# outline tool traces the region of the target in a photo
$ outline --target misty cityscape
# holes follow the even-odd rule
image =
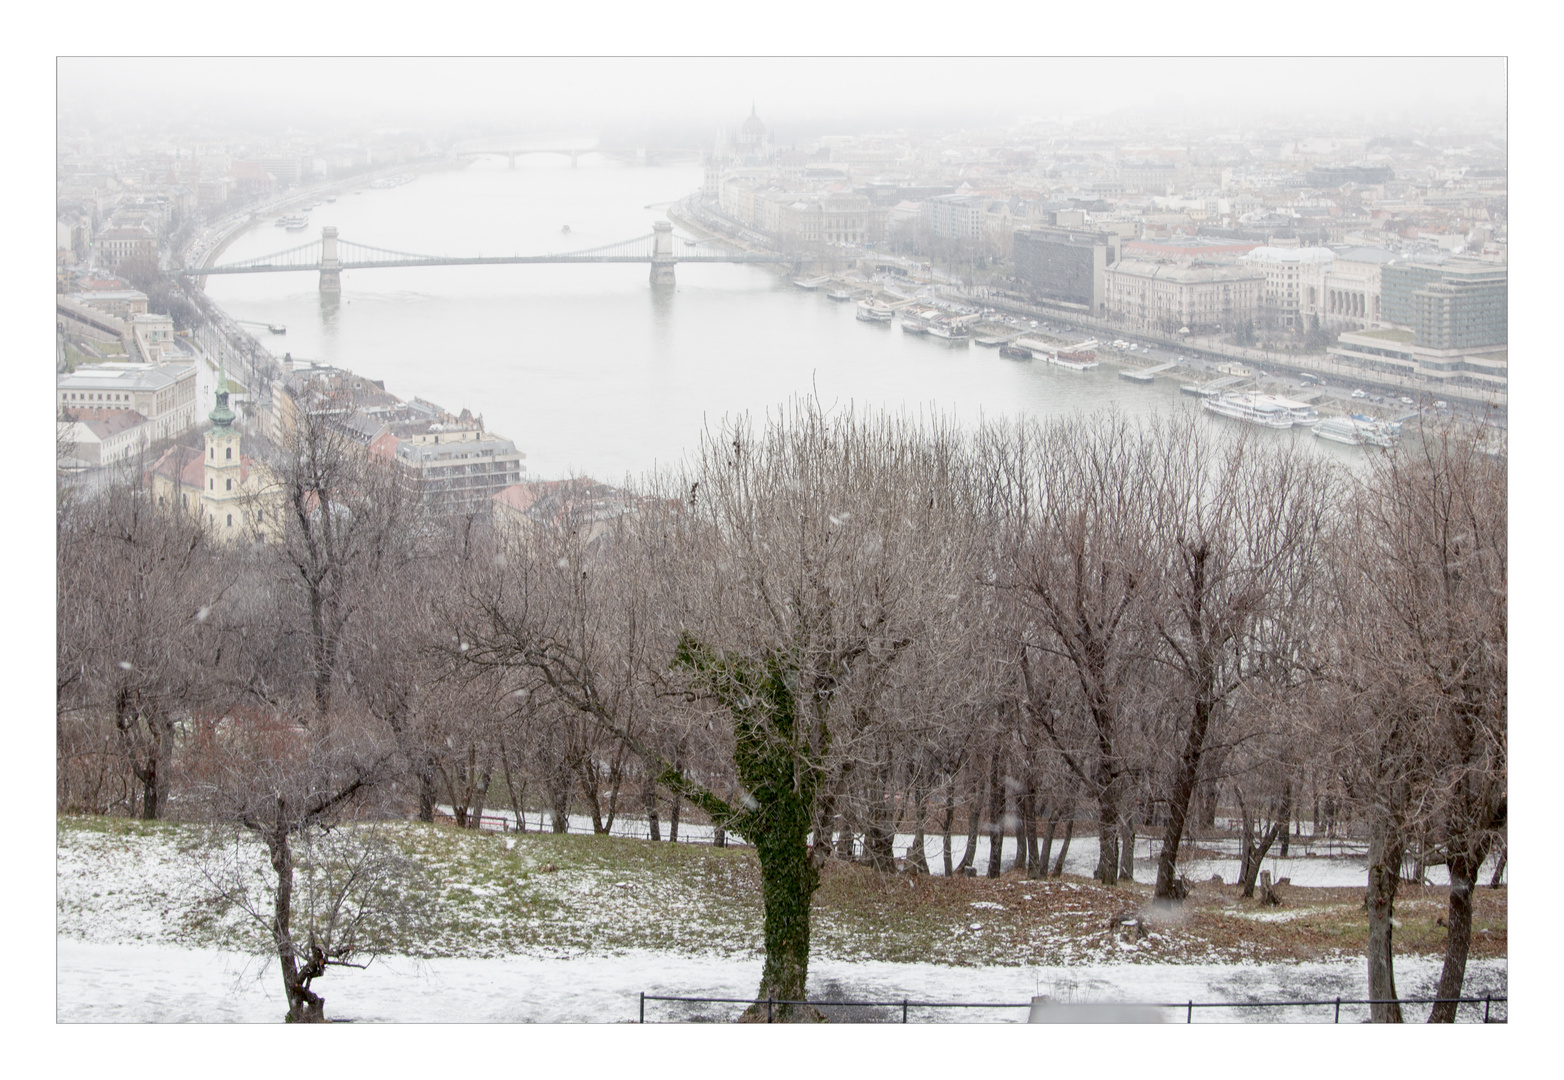
[[[61,1022],[291,1021],[1477,1022],[1507,1019],[1508,108],[1504,59],[65,59],[56,84],[57,1017]]]

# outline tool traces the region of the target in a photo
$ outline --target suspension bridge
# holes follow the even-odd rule
[[[344,240],[333,226],[323,227],[321,239],[283,251],[222,264],[184,269],[179,273],[192,277],[208,277],[212,275],[318,271],[321,294],[341,293],[340,274],[345,270],[405,267],[526,264],[617,263],[650,263],[650,281],[654,284],[673,284],[676,263],[793,264],[795,256],[728,250],[708,241],[682,241],[685,250],[676,252],[671,222],[657,221],[652,234],[579,251],[530,255],[490,256],[439,256],[396,251]]]

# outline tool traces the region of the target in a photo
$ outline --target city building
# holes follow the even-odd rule
[[[494,493],[521,481],[524,455],[511,440],[486,432],[479,423],[461,424],[437,423],[392,425],[392,433],[396,436],[393,457],[409,487],[430,507],[441,513],[469,513],[486,508]]]
[[[1042,226],[1034,226],[1013,232],[1013,261],[1017,277],[1026,289],[1039,298],[1082,306],[1095,314],[1106,310],[1106,269],[1119,261],[1121,239],[1117,232]]]
[[[976,241],[981,239],[984,233],[985,215],[991,200],[986,196],[950,194],[937,196],[923,201],[923,207],[933,236],[945,239]]]
[[[1383,321],[1414,331],[1414,343],[1432,349],[1477,349],[1507,344],[1507,266],[1474,259],[1452,258],[1444,261],[1422,260],[1392,262],[1384,266],[1381,276]]]
[[[1497,404],[1507,404],[1507,347],[1502,345],[1477,348],[1435,348],[1419,344],[1413,331],[1403,328],[1382,327],[1373,329],[1341,333],[1337,343],[1328,350],[1329,357],[1341,364],[1360,367],[1371,372],[1400,376],[1415,384],[1425,393],[1438,396],[1444,387],[1459,387],[1478,391]]]
[[[1309,317],[1319,315],[1325,287],[1324,278],[1336,255],[1328,248],[1304,247],[1262,246],[1251,251],[1245,258],[1246,264],[1263,275],[1264,285],[1260,305],[1260,316],[1277,328],[1300,329],[1307,327]]]
[[[68,467],[84,468],[107,466],[133,457],[147,448],[149,444],[144,428],[146,421],[142,415],[130,409],[85,409],[68,414],[70,418],[57,420],[56,440],[68,461],[60,462]]]
[[[57,375],[57,419],[70,420],[89,410],[133,410],[147,421],[143,435],[148,443],[176,437],[196,426],[196,367],[190,363],[140,363],[126,362],[78,366],[74,371]]]
[[[1350,247],[1337,250],[1335,259],[1324,275],[1324,301],[1320,322],[1332,331],[1370,328],[1381,321],[1381,273],[1384,266],[1396,257],[1385,248],[1369,247]]]
[[[113,227],[99,233],[95,239],[98,265],[109,270],[117,269],[123,262],[135,257],[156,258],[156,239],[154,233],[144,226],[130,227]]]
[[[1186,329],[1195,334],[1229,331],[1254,317],[1264,285],[1264,276],[1250,267],[1207,264],[1183,264],[1123,259],[1105,270],[1107,314],[1130,329],[1161,334],[1177,333]]]

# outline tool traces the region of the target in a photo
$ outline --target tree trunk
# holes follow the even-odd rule
[[[1507,843],[1501,850],[1500,856],[1496,864],[1491,878],[1489,888],[1500,888],[1507,861]]]
[[[1047,821],[1046,833],[1041,845],[1038,859],[1033,862],[1029,868],[1029,878],[1036,879],[1046,878],[1049,874],[1049,864],[1058,823],[1060,819],[1060,809],[1057,805],[1049,814]]]
[[[505,745],[502,741],[499,747],[503,778],[506,786],[508,798],[513,812],[516,832],[526,832],[526,826],[524,814],[525,796],[524,789],[519,791],[515,785],[509,767],[508,751]]]
[[[649,832],[649,839],[655,842],[661,840],[656,787],[654,779],[649,775],[645,779],[643,787],[643,797]]]
[[[1072,810],[1066,822],[1066,827],[1059,854],[1052,869],[1051,876],[1056,878],[1062,876],[1067,854],[1073,835],[1074,815]]]
[[[1447,862],[1450,880],[1447,942],[1441,975],[1435,997],[1442,999],[1458,999],[1461,995],[1471,940],[1474,889],[1484,850],[1478,850],[1475,858],[1463,854],[1452,857]],[[1429,1017],[1429,1023],[1454,1023],[1458,1005],[1452,1002],[1435,1003]]]
[[[894,872],[894,809],[888,796],[891,766],[889,747],[882,751],[872,779],[864,832],[865,859],[870,866],[881,872]]]
[[[476,829],[482,829],[482,818],[488,792],[491,782],[491,773],[487,762],[479,777],[473,795],[472,809],[469,818],[469,828]]]
[[[905,861],[909,872],[928,875],[929,871],[925,849],[925,822],[927,793],[921,783],[914,783],[914,814],[915,820],[913,840],[908,850]]]
[[[281,801],[279,797],[279,822],[265,834],[271,863],[277,879],[272,930],[278,954],[288,1008],[285,1021],[289,1023],[324,1023],[324,999],[311,991],[309,984],[320,963],[319,958],[311,956],[302,969],[291,933],[291,899],[294,882],[294,866],[289,835],[281,820]]]
[[[968,814],[969,818],[964,853],[959,868],[960,872],[967,873],[973,870],[982,812],[982,791],[980,778],[974,778],[973,789],[970,799]]]
[[[1133,863],[1135,847],[1135,826],[1133,817],[1127,817],[1121,825],[1120,840],[1119,880],[1134,882]]]
[[[1369,998],[1390,1002],[1398,997],[1395,985],[1393,959],[1393,917],[1403,852],[1403,842],[1384,812],[1379,810],[1374,816],[1369,853],[1367,902],[1369,922],[1367,954]],[[1403,1019],[1399,1003],[1371,1005],[1371,1020],[1376,1023],[1401,1023]]]
[[[669,842],[677,843],[681,818],[682,804],[682,792],[676,789],[672,792],[669,813]],[[722,826],[717,825],[714,836],[714,846],[726,847]],[[677,748],[674,760],[675,769],[682,771],[684,762],[682,745]]]
[[[568,833],[569,823],[569,806],[572,782],[570,775],[566,770],[560,769],[555,772],[553,786],[551,792],[551,830],[557,834]]]
[[[987,874],[988,878],[998,878],[1001,873],[1001,864],[1004,835],[1004,823],[1006,795],[1000,776],[1000,756],[997,751],[992,755],[989,782],[989,856]]]
[[[1036,789],[1032,774],[1029,769],[1025,786],[1021,796],[1021,818],[1018,839],[1018,864],[1026,869],[1028,878],[1033,878],[1037,876],[1033,871],[1038,859],[1037,808]]]
[[[948,879],[954,874],[951,829],[954,813],[954,783],[953,778],[947,786],[947,793],[942,821],[942,851],[944,876]]]
[[[578,765],[579,777],[583,793],[590,810],[593,833],[599,835],[606,833],[608,828],[604,825],[599,798],[599,786],[598,763],[593,755],[587,754]]]
[[[1154,899],[1167,904],[1173,900],[1179,849],[1183,841],[1190,805],[1195,792],[1203,759],[1211,712],[1210,704],[1203,698],[1196,703],[1193,717],[1175,773],[1168,800],[1168,819],[1165,825],[1154,890]]]
[[[624,762],[625,746],[621,740],[616,749],[616,755],[609,774],[609,791],[607,812],[603,832],[610,833],[617,814],[618,801],[624,774]]]

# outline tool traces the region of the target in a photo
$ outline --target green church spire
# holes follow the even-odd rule
[[[214,431],[221,432],[230,429],[235,416],[228,403],[229,391],[224,367],[220,360],[219,375],[216,394],[216,404],[209,417],[213,425]]]

